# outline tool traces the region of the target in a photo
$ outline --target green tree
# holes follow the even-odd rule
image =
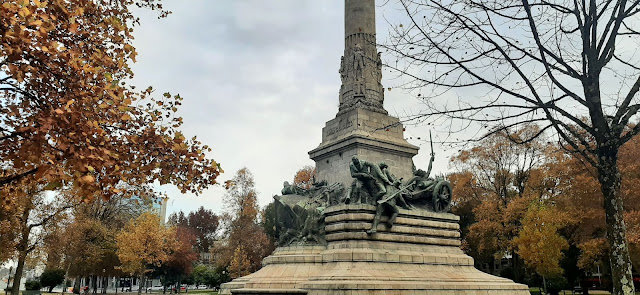
[[[44,287],[49,287],[48,292],[51,293],[54,287],[63,283],[65,278],[65,271],[62,269],[53,269],[49,268],[44,270],[40,277],[40,284]]]
[[[202,264],[199,264],[193,268],[191,275],[193,281],[196,286],[207,283],[207,279],[210,274],[213,270],[207,266]]]
[[[262,226],[265,233],[269,238],[271,242],[275,244],[278,238],[276,228],[276,206],[274,202],[270,202],[267,206],[265,206],[261,212],[261,216]]]
[[[212,287],[218,287],[223,283],[230,281],[231,279],[229,272],[225,267],[220,266],[216,266],[208,272],[206,283],[208,285]]]

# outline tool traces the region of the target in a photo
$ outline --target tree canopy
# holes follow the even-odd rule
[[[417,111],[408,119],[448,127],[448,135],[463,130],[477,139],[499,132],[514,132],[529,124],[540,124],[539,132],[516,141],[525,143],[551,131],[550,141],[556,141],[594,167],[598,176],[607,226],[607,239],[611,253],[611,268],[614,275],[614,295],[629,295],[634,293],[620,190],[619,152],[622,146],[640,132],[639,111],[640,70],[636,43],[640,35],[638,16],[640,2],[623,0],[556,1],[518,0],[497,1],[493,0],[399,0],[405,16],[401,22],[393,25],[389,42],[385,46],[397,60],[386,64],[409,79],[401,86],[410,88],[425,104],[425,109]]]
[[[168,14],[157,0],[77,0],[73,1],[4,1],[0,7],[0,145],[0,156],[3,168],[0,177],[0,186],[5,189],[16,187],[17,181],[29,176],[52,189],[65,185],[72,185],[80,189],[80,196],[88,200],[97,197],[108,198],[115,194],[143,197],[154,195],[153,183],[174,184],[183,192],[197,193],[213,183],[221,170],[217,163],[205,155],[211,149],[194,138],[188,139],[179,129],[184,120],[175,114],[184,99],[178,95],[157,95],[152,87],[137,90],[130,82],[133,77],[131,66],[137,54],[132,42],[134,29],[139,20],[130,9],[134,6],[157,10],[161,18]]]
[[[258,270],[261,266],[262,259],[271,253],[274,248],[273,243],[266,234],[259,218],[260,212],[257,201],[257,192],[255,191],[253,175],[247,168],[241,168],[231,180],[227,182],[229,188],[225,194],[224,201],[228,211],[223,217],[227,229],[223,234],[224,243],[212,249],[213,261],[220,266],[227,267],[230,276],[234,278]]]

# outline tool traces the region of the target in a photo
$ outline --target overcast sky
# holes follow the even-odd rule
[[[327,121],[335,117],[338,107],[338,92],[340,85],[338,70],[344,47],[344,0],[217,0],[185,1],[169,0],[164,2],[165,7],[173,12],[168,18],[157,20],[154,13],[142,13],[142,24],[134,32],[138,56],[134,68],[136,85],[143,86],[153,85],[157,93],[172,92],[185,98],[179,113],[184,119],[183,130],[188,138],[194,135],[213,148],[210,156],[220,163],[225,172],[219,179],[221,183],[232,177],[239,168],[247,167],[254,175],[260,203],[263,207],[281,190],[283,181],[291,181],[295,172],[305,165],[314,165],[307,152],[318,146],[321,140],[321,129]],[[181,210],[187,212],[202,206],[221,213],[224,189],[217,185],[199,196],[183,195],[173,188],[163,188],[170,196],[168,214]],[[385,92],[385,107],[391,115],[402,115],[420,108],[419,101],[399,89]],[[418,167],[427,168],[429,148],[428,143],[410,138],[426,135],[427,126],[415,128],[411,127],[404,133],[410,143],[421,146],[421,153],[413,159]],[[387,19],[393,19],[394,6],[377,7],[378,42],[384,42],[388,29]],[[433,171],[445,172],[447,163],[444,151],[436,145],[437,160]],[[386,70],[383,74],[383,85],[388,88],[398,83]]]

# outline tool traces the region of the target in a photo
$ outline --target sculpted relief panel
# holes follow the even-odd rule
[[[340,109],[339,114],[347,111],[355,107],[360,107],[381,113],[387,114],[383,107],[383,88],[381,84],[382,70],[382,64],[380,53],[376,52],[375,41],[375,36],[371,34],[357,33],[347,37],[346,44],[345,53],[341,60],[339,72],[341,78],[342,84],[340,91]]]

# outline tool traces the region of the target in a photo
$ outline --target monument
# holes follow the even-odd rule
[[[352,157],[356,156],[374,162],[384,161],[389,165],[389,169],[405,180],[412,176],[412,157],[418,153],[418,147],[408,143],[403,137],[403,127],[398,118],[389,116],[383,106],[384,96],[384,89],[381,83],[382,73],[382,62],[376,49],[375,8],[375,1],[345,1],[345,43],[344,54],[341,59],[339,71],[342,82],[339,93],[339,109],[335,118],[327,122],[322,131],[322,141],[318,147],[309,152],[310,157],[316,162],[317,177],[330,183],[337,182],[346,184],[351,182],[348,167]]]
[[[391,117],[383,107],[384,91],[381,82],[381,60],[375,44],[375,0],[345,0],[345,52],[341,59],[339,73],[343,82],[340,89],[338,114],[323,127],[321,144],[308,154],[316,162],[317,180],[310,189],[304,189],[285,182],[281,196],[275,196],[277,250],[263,260],[263,268],[251,274],[222,285],[221,294],[244,295],[254,294],[363,295],[481,295],[529,295],[528,287],[509,280],[484,273],[474,268],[473,260],[460,249],[459,217],[448,213],[452,197],[451,185],[442,177],[430,177],[434,157],[433,148],[427,170],[416,169],[411,158],[418,153],[418,148],[406,142],[403,136],[403,127],[397,118]]]

